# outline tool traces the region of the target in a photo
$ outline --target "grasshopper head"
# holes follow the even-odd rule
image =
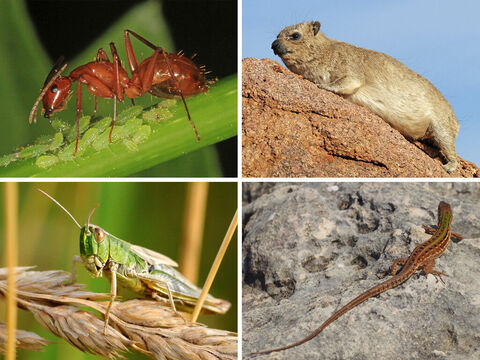
[[[109,258],[109,242],[107,239],[107,234],[101,227],[91,224],[81,227],[80,240],[80,252],[81,256],[84,261],[84,265],[87,271],[94,277],[102,277],[102,271]]]

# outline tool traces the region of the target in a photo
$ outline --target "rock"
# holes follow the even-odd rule
[[[442,200],[451,204],[453,212],[453,231],[463,234],[464,240],[451,242],[445,253],[436,260],[436,269],[447,274],[444,284],[432,275],[425,276],[419,271],[404,283],[364,302],[335,321],[316,337],[301,346],[259,357],[265,359],[480,359],[480,269],[477,262],[480,257],[480,226],[479,183],[378,183],[284,183],[266,184],[244,183],[243,198],[243,312],[243,355],[290,344],[304,338],[319,326],[338,309],[360,294],[388,278],[387,273],[395,258],[408,256],[415,247],[429,238],[422,228],[422,224],[437,225],[437,204]]]
[[[268,59],[245,58],[243,60],[242,91],[242,168],[244,177],[456,177],[479,177],[480,173],[477,165],[459,158],[459,165],[456,171],[449,175],[441,166],[443,159],[436,147],[418,142],[413,143],[409,141],[379,117],[366,108],[354,104],[333,93],[317,88],[315,84],[291,72],[276,62]]]

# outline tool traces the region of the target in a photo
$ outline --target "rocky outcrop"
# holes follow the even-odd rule
[[[243,62],[242,95],[242,165],[244,177],[460,177],[479,177],[480,170],[472,163],[459,158],[459,165],[455,173],[449,174],[441,167],[443,157],[435,146],[418,142],[413,143],[409,141],[379,117],[367,109],[349,102],[335,94],[318,88],[312,83],[286,69],[277,62],[267,59],[245,58]]]

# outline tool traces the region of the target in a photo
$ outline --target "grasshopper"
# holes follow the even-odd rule
[[[105,314],[104,335],[106,331],[110,312],[117,294],[117,284],[145,297],[150,297],[161,302],[165,302],[167,297],[173,311],[185,320],[181,314],[177,312],[176,301],[179,308],[185,311],[192,312],[201,293],[201,289],[191,283],[180,273],[173,268],[178,266],[176,262],[164,255],[137,245],[131,244],[110,234],[99,226],[90,223],[90,219],[98,204],[89,213],[86,225],[82,227],[69,211],[56,200],[44,191],[37,189],[49,198],[71,217],[80,230],[80,256],[74,256],[73,260],[72,283],[76,281],[75,264],[81,262],[91,276],[96,278],[104,276],[111,282],[110,295],[110,300]],[[230,307],[230,302],[208,295],[202,307],[202,312],[224,314]]]

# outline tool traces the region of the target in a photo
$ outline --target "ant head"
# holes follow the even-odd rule
[[[52,114],[58,111],[65,109],[67,103],[71,96],[70,88],[73,81],[68,77],[60,77],[55,80],[47,90],[44,95],[42,100],[43,104],[44,116],[45,118],[49,118]]]
[[[66,104],[67,99],[66,99],[68,91],[65,92],[65,85],[68,81],[68,90],[72,82],[69,78],[62,78],[61,74],[67,66],[67,64],[62,62],[64,59],[62,55],[57,61],[48,75],[45,81],[40,94],[37,98],[33,106],[29,115],[29,123],[36,122],[36,115],[39,103],[43,100],[43,105],[45,112],[45,117],[49,117],[54,112],[60,110],[62,103]],[[58,92],[59,86],[58,82],[60,82],[60,87],[63,91]],[[55,84],[56,88],[52,88]]]

